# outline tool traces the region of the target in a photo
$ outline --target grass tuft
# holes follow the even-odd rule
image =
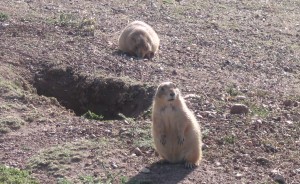
[[[94,113],[89,110],[87,111],[89,112],[87,112],[81,116],[85,117],[84,118],[96,120],[103,120],[104,118],[104,116],[100,115],[98,115]]]
[[[9,16],[7,14],[0,12],[0,22],[1,22],[5,21],[9,19]]]
[[[21,170],[14,168],[7,167],[3,165],[0,165],[0,183],[3,184],[38,184],[38,183],[34,178],[30,176],[29,172],[25,170]]]

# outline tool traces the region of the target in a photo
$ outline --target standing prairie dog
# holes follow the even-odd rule
[[[140,58],[146,58],[150,59],[150,58],[154,57],[154,55],[158,50],[160,42],[158,36],[151,26],[141,21],[135,21],[128,24],[122,32],[119,38],[119,49],[122,51],[131,55],[134,55]]]
[[[185,166],[188,168],[192,168],[198,166],[202,158],[202,146],[200,126],[196,119],[194,115],[188,108],[183,98],[180,93],[179,89],[171,82],[165,82],[161,83],[157,89],[154,99],[153,105],[152,120],[152,134],[154,141],[155,148],[159,155],[165,160],[171,163],[176,163],[185,162]]]

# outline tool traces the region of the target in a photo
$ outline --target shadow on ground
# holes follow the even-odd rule
[[[136,175],[129,179],[130,180],[126,183],[129,184],[155,184],[159,183],[170,184],[174,184],[178,183],[186,178],[189,174],[195,170],[196,169],[186,169],[183,164],[166,164],[154,163],[147,167],[150,171],[149,173],[144,173],[141,171]]]

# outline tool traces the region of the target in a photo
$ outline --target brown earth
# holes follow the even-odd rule
[[[24,0],[17,1],[1,0],[0,6],[0,164],[28,170],[42,183],[277,183],[298,183],[300,179],[300,8],[300,2],[296,0],[233,1],[163,0],[106,1],[86,0],[55,1],[49,0],[40,1]],[[178,84],[190,107],[195,113],[202,127],[204,147],[204,158],[200,166],[192,170],[187,170],[181,165],[160,164],[152,146],[150,130],[151,122],[148,109],[156,86],[162,81],[172,81]],[[142,20],[153,26],[161,40],[160,53],[151,60],[139,60],[118,52],[117,41],[120,31],[132,20]],[[234,103],[245,104],[250,110],[249,114],[230,114],[230,108]],[[80,116],[89,109],[105,120],[92,120]]]

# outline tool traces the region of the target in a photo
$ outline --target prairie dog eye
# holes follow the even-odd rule
[[[161,90],[162,91],[166,90],[162,87]]]

